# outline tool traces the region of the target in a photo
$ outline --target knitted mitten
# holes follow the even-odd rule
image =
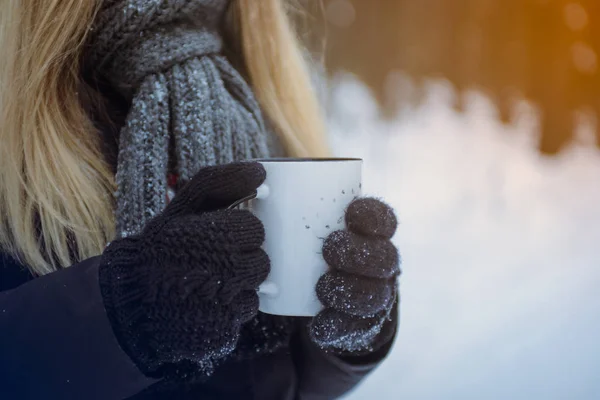
[[[208,374],[216,361],[221,360],[233,350],[239,337],[242,325],[256,316],[258,308],[257,288],[269,273],[269,258],[261,248],[264,238],[264,230],[261,222],[248,211],[223,209],[237,200],[253,193],[266,177],[262,165],[255,163],[240,163],[202,169],[190,182],[183,187],[162,213],[151,220],[140,234],[116,240],[109,245],[102,256],[100,271],[100,283],[105,306],[114,331],[123,349],[146,375],[160,377],[172,370],[174,365],[195,364]]]
[[[390,240],[397,228],[397,221],[393,211],[390,207],[378,200],[370,198],[365,198],[352,201],[346,212],[346,221],[347,229],[334,232],[324,241],[323,256],[331,269],[319,279],[316,289],[319,300],[324,304],[325,309],[314,318],[309,326],[309,334],[313,341],[322,348],[340,354],[363,354],[374,351],[390,341],[395,333],[395,323],[391,323],[395,316],[391,314],[397,299],[400,257],[397,249]]]

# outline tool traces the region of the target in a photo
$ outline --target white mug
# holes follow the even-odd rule
[[[242,205],[251,210],[263,222],[266,236],[263,248],[269,256],[271,263],[271,270],[266,280],[259,288],[259,310],[265,313],[289,316],[315,316],[323,307],[316,295],[315,288],[318,281],[328,268],[322,256],[323,240],[331,233],[344,227],[345,210],[352,200],[361,194],[362,182],[362,160],[350,158],[307,159],[281,158],[255,160],[263,165],[267,173],[266,180],[251,199],[242,199],[231,207]]]

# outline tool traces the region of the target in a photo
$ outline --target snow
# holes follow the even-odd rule
[[[520,103],[514,124],[505,126],[498,122],[494,109],[482,94],[470,93],[466,114],[458,114],[450,108],[453,92],[444,81],[431,81],[423,105],[404,109],[393,122],[383,122],[368,90],[349,76],[336,79],[328,102],[333,145],[339,156],[359,156],[365,159],[364,191],[384,198],[396,208],[401,224],[396,239],[403,256],[403,274],[401,278],[401,329],[393,350],[386,361],[348,399],[469,400],[600,399],[600,215],[600,153],[589,145],[590,128],[582,122],[579,141],[556,158],[546,158],[535,151],[537,120],[531,107]]]

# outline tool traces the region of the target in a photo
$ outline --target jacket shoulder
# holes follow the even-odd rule
[[[7,253],[0,251],[0,292],[18,287],[22,284],[27,282],[34,278],[33,276],[27,267],[19,262]]]

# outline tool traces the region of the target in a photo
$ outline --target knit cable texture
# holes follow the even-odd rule
[[[236,346],[243,325],[256,317],[258,310],[258,298],[256,290],[269,274],[269,258],[261,248],[264,238],[264,229],[260,220],[247,210],[221,210],[223,206],[256,190],[265,178],[264,168],[257,163],[241,163],[218,167],[206,167],[187,184],[161,214],[149,222],[141,233],[112,241],[101,258],[100,281],[104,302],[115,333],[123,349],[146,375],[160,377],[170,374],[183,361],[205,375],[209,375],[217,364],[232,352]]]

